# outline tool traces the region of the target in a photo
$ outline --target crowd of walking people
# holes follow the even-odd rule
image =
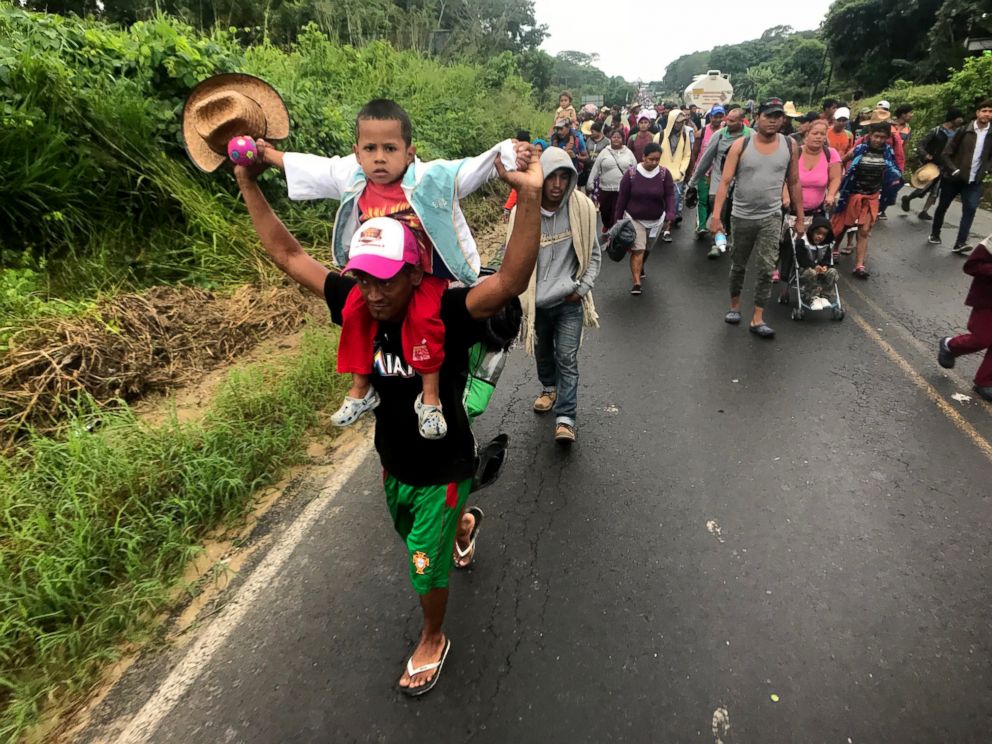
[[[858,279],[870,278],[868,255],[872,230],[896,202],[908,213],[915,199],[925,199],[919,220],[930,223],[928,244],[939,245],[946,211],[959,195],[963,213],[950,251],[964,256],[971,252],[970,231],[992,155],[992,138],[987,138],[992,112],[992,99],[977,103],[971,121],[957,107],[948,110],[941,123],[914,141],[919,166],[911,175],[912,191],[898,197],[905,184],[914,112],[912,105],[893,106],[885,99],[853,116],[846,103],[827,98],[818,112],[798,113],[794,104],[773,97],[756,105],[714,105],[704,112],[694,105],[636,104],[626,107],[574,107],[570,92],[561,93],[549,144],[567,149],[583,186],[599,210],[604,242],[613,239],[619,221],[632,226],[634,238],[629,248],[633,296],[643,293],[644,263],[656,241],[672,242],[672,230],[681,227],[688,208],[695,206],[694,228],[699,239],[713,238],[707,256],[715,261],[730,253],[730,306],[723,319],[730,324],[741,323],[741,292],[752,254],[757,283],[749,329],[762,338],[772,338],[775,332],[763,319],[773,284],[786,279],[781,267],[821,277],[805,284],[816,296],[805,295],[800,281],[800,308],[833,309],[836,318],[844,317],[840,306],[826,299],[843,256],[854,254],[849,271]],[[817,241],[833,244],[828,264],[802,267],[790,261],[792,239],[802,239],[813,217],[820,217]]]
[[[775,335],[763,316],[787,244],[809,298],[800,306],[821,307],[836,283],[835,254],[845,253],[845,231],[856,230],[855,276],[865,278],[870,230],[902,187],[904,142],[909,136],[912,111],[881,103],[852,130],[848,108],[830,100],[820,113],[790,118],[788,105],[773,97],[752,108],[637,106],[577,112],[564,92],[547,138],[533,142],[525,131],[470,159],[424,162],[416,157],[410,117],[397,102],[376,98],[358,112],[352,154],[332,157],[280,151],[260,137],[289,130],[286,106],[271,86],[252,76],[225,73],[201,82],[190,94],[182,113],[187,153],[202,170],[213,171],[228,157],[261,244],[279,269],[327,303],[333,321],[342,326],[337,371],[351,374],[352,386],[331,422],[345,427],[371,411],[376,419],[375,437],[388,511],[408,551],[410,582],[419,599],[424,624],[396,685],[404,695],[419,696],[436,686],[452,644],[443,631],[450,570],[471,566],[484,513],[467,499],[485,481],[506,445],[505,438],[477,448],[470,421],[487,406],[504,354],[518,334],[534,357],[540,390],[532,410],[554,414],[554,441],[566,445],[576,442],[580,345],[584,328],[599,325],[593,294],[605,246],[612,252],[625,234],[634,296],[641,294],[647,258],[655,241],[669,242],[695,204],[696,235],[714,237],[708,256],[719,260],[730,249],[728,324],[742,322],[741,293],[751,255],[759,272],[749,330],[763,339]],[[948,205],[960,194],[964,212],[954,250],[964,254],[983,178],[990,165],[992,101],[983,101],[968,125],[956,110],[921,141],[925,164],[939,168],[939,185],[920,184],[901,204],[940,192],[930,231],[936,243]],[[268,166],[284,171],[289,198],[338,200],[332,250],[340,271],[332,271],[308,254],[274,213],[256,179]],[[486,273],[458,200],[498,176],[512,188],[507,207],[508,237],[498,271]],[[964,266],[973,277],[969,333],[939,341],[939,363],[951,367],[956,357],[992,347],[992,254],[981,244]],[[978,394],[992,400],[992,350],[976,376]]]

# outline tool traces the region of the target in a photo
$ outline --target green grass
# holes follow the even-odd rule
[[[336,331],[316,327],[308,330],[298,355],[280,366],[256,365],[231,374],[201,421],[181,424],[174,417],[158,427],[143,424],[127,408],[113,412],[80,408],[63,438],[31,437],[13,458],[0,461],[0,738],[13,742],[38,718],[43,704],[86,689],[106,662],[114,659],[123,641],[140,636],[156,612],[164,607],[172,587],[205,533],[221,521],[238,517],[251,507],[253,491],[276,480],[287,465],[298,459],[305,432],[317,422],[317,413],[345,392],[344,378],[335,373]]]

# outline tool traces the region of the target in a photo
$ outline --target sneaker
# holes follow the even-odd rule
[[[718,246],[714,244],[709,251],[707,255],[707,259],[717,259],[721,256],[721,252]]]
[[[414,409],[417,414],[419,432],[422,437],[429,440],[436,440],[444,438],[447,432],[447,425],[441,406],[423,404],[422,398],[424,393],[420,393],[415,400]]]
[[[564,423],[558,423],[556,426],[554,435],[555,441],[561,444],[570,444],[576,442],[576,432],[574,426]]]
[[[887,215],[883,212],[879,212],[877,219],[881,221],[887,220]]]
[[[918,214],[918,219],[925,221],[932,221],[932,216],[925,210]]]
[[[663,231],[661,238],[663,242],[668,243],[672,243],[672,236],[670,231],[666,230],[667,231]]]
[[[380,404],[380,399],[375,389],[371,385],[365,397],[360,399],[347,396],[339,408],[331,417],[331,423],[337,427],[346,427],[354,423],[364,414],[375,409]]]
[[[956,245],[951,249],[953,253],[961,255],[967,255],[973,250],[973,246],[963,245]]]
[[[642,294],[642,289],[640,284],[634,284],[630,290],[630,294],[636,296]]]
[[[556,400],[556,390],[544,389],[535,401],[533,405],[533,410],[538,413],[545,413],[551,411]]]
[[[940,237],[932,234],[928,238],[928,244],[932,244],[937,245],[941,244]]]
[[[902,211],[906,212],[910,212],[910,205],[911,201],[909,196],[907,194],[901,198],[901,207]]]
[[[952,337],[946,337],[939,340],[938,345],[938,356],[937,354],[938,363],[942,368],[950,369],[955,366],[955,358],[949,347],[949,342]]]

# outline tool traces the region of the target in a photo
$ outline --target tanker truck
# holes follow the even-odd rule
[[[685,104],[690,105],[695,104],[702,112],[707,112],[715,105],[725,106],[732,101],[733,87],[730,82],[730,74],[722,74],[719,70],[709,70],[705,74],[697,75],[683,93]]]

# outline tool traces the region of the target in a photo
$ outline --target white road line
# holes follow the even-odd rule
[[[335,469],[334,473],[321,490],[320,495],[309,504],[291,525],[286,528],[280,538],[226,607],[201,634],[194,644],[116,740],[117,744],[136,744],[147,741],[182,697],[196,681],[210,661],[280,571],[290,556],[347,481],[372,451],[371,439],[363,438]]]

